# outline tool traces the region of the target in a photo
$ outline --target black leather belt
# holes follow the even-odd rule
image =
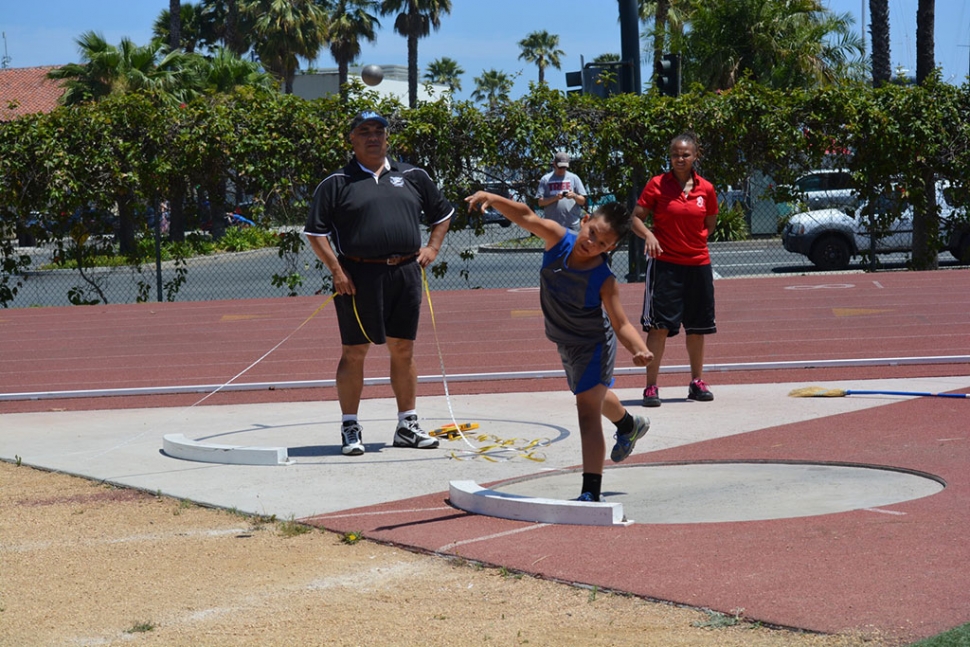
[[[384,258],[362,258],[346,255],[342,255],[342,257],[353,262],[358,263],[380,264],[394,266],[402,264],[414,259],[419,255],[416,253],[406,255],[394,255]]]

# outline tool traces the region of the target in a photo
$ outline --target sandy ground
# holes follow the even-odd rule
[[[840,647],[883,644],[875,636],[821,636],[759,626],[740,619],[538,579],[480,565],[409,552],[365,540],[348,544],[345,537],[277,519],[260,519],[0,461],[0,646],[105,645],[225,646],[260,645],[568,645]]]

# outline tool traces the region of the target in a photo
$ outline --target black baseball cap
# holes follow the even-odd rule
[[[380,114],[372,110],[365,110],[354,117],[350,124],[350,132],[354,131],[358,126],[367,121],[374,121],[380,124],[385,128],[389,128],[389,122]]]

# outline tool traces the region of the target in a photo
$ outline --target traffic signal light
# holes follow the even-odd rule
[[[662,95],[674,97],[679,96],[681,92],[681,58],[680,54],[666,54],[655,64],[654,85]]]
[[[565,78],[568,93],[588,94],[603,98],[620,93],[619,83],[617,78],[623,63],[618,61],[584,64],[581,71],[565,73]]]
[[[575,93],[582,94],[584,89],[584,83],[583,74],[580,70],[576,72],[567,72],[565,75],[566,84],[568,93]],[[575,88],[577,89],[570,89]]]

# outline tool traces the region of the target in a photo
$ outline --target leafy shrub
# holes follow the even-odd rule
[[[237,252],[276,246],[278,240],[275,233],[259,227],[230,227],[216,243],[217,247],[230,252]]]
[[[711,241],[718,242],[746,240],[749,236],[749,229],[745,218],[745,214],[741,205],[736,203],[726,210],[722,211],[718,214],[715,229],[710,237]]]

